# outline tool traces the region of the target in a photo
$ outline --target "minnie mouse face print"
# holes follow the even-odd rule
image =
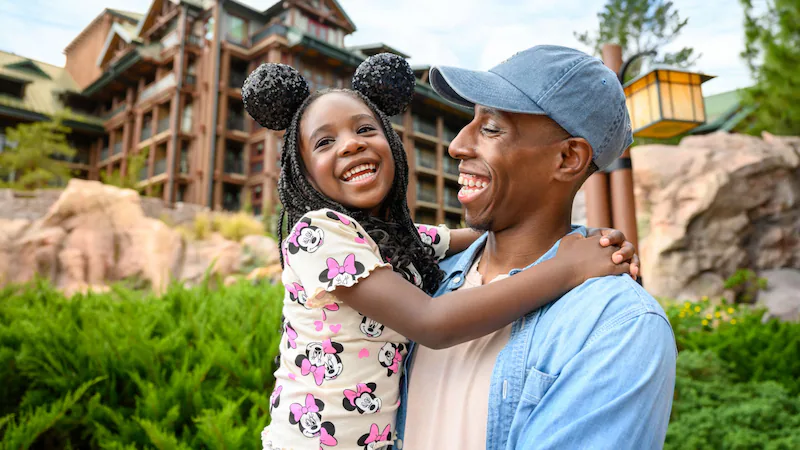
[[[295,360],[296,365],[301,368],[301,374],[304,376],[311,375],[318,386],[322,385],[324,380],[332,380],[338,377],[343,371],[343,366],[341,358],[337,355],[343,351],[343,346],[336,342],[327,339],[322,342],[313,342],[308,344],[306,348],[305,355],[298,355]]]
[[[344,389],[344,398],[342,403],[344,408],[349,411],[358,411],[359,414],[373,414],[380,411],[382,401],[374,393],[376,389],[376,383],[359,383],[354,390]]]
[[[308,253],[315,253],[323,243],[324,237],[324,232],[323,230],[311,225],[311,220],[304,217],[295,226],[292,233],[287,241],[288,249],[289,253],[294,254],[302,250]]]
[[[363,264],[355,260],[355,255],[351,253],[347,255],[341,263],[333,258],[326,259],[327,269],[320,273],[319,278],[320,282],[327,282],[330,287],[337,286],[349,287],[354,285],[357,276],[364,273],[365,269]]]
[[[335,432],[335,428],[332,423],[323,421],[321,412],[325,409],[325,405],[323,401],[315,398],[312,394],[307,394],[304,404],[296,403],[290,404],[289,422],[293,425],[298,425],[300,431],[305,437],[312,438],[320,437],[320,444],[327,446],[334,446],[338,443],[334,436]]]
[[[382,334],[385,327],[380,323],[374,320],[362,315],[362,320],[360,326],[360,331],[366,336],[370,338],[378,338]]]
[[[398,373],[402,363],[403,359],[402,353],[406,348],[404,344],[386,343],[379,352],[378,359],[381,365],[387,369],[387,376],[391,377],[393,375]]]

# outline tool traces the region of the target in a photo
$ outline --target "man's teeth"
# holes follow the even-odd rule
[[[349,169],[342,177],[345,181],[356,181],[364,179],[368,177],[376,171],[376,165],[371,163],[363,164],[353,168]],[[369,171],[366,173],[360,174],[359,173]],[[360,175],[353,177],[356,174]]]
[[[473,190],[477,190],[485,188],[488,186],[489,182],[480,180],[471,175],[460,175],[458,181],[459,184],[463,186],[462,190],[466,190],[468,191]],[[469,189],[474,188],[476,189]]]

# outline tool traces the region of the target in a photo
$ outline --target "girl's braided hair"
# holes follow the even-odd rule
[[[443,277],[436,263],[432,247],[423,243],[413,222],[406,200],[408,181],[408,167],[405,150],[387,115],[399,114],[406,109],[413,95],[415,79],[408,63],[397,55],[383,53],[369,58],[360,65],[353,78],[353,90],[341,89],[319,90],[310,95],[306,81],[295,69],[283,64],[263,64],[249,76],[243,87],[243,100],[248,113],[262,126],[275,130],[285,130],[278,191],[282,206],[278,226],[279,242],[283,242],[284,218],[291,225],[297,223],[307,211],[330,209],[350,216],[360,223],[378,246],[384,260],[392,265],[393,269],[412,282],[414,275],[408,269],[413,265],[419,271],[424,291],[432,295]],[[299,134],[300,122],[305,111],[316,99],[333,92],[349,95],[364,102],[380,122],[392,152],[395,168],[394,181],[377,218],[366,211],[350,209],[334,201],[315,189],[308,180],[300,153]],[[282,251],[280,264],[284,265]]]

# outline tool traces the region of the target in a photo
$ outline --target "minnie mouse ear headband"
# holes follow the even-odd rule
[[[274,130],[284,130],[290,125],[294,115],[310,94],[307,82],[297,70],[287,65],[275,63],[266,63],[261,65],[248,76],[242,89],[244,107],[253,119],[263,127]],[[381,53],[370,57],[360,64],[352,79],[353,90],[359,92],[371,101],[388,117],[404,112],[413,98],[415,79],[413,72],[405,59],[397,55],[389,53]]]

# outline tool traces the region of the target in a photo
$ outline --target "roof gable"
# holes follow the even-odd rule
[[[7,69],[11,69],[32,74],[46,78],[51,80],[51,77],[35,63],[30,60],[24,60],[6,65],[4,67]]]

